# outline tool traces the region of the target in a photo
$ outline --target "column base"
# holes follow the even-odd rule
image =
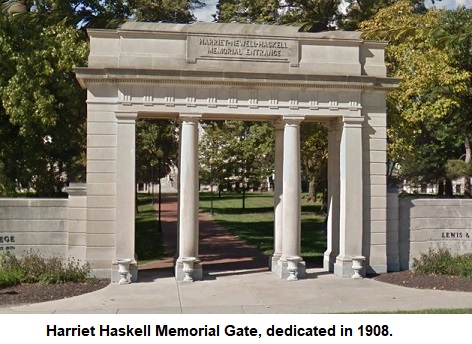
[[[203,280],[203,272],[202,265],[201,261],[197,259],[193,265],[192,279],[195,281],[199,281]],[[175,277],[176,281],[183,281],[185,277],[185,274],[183,270],[183,264],[178,258],[175,263]]]
[[[275,254],[270,257],[269,258],[269,267],[270,271],[275,272],[277,268],[278,261],[280,260],[281,256],[280,254]]]
[[[334,267],[336,259],[336,256],[326,252],[324,254],[323,264],[323,268],[325,271],[334,272]]]
[[[271,270],[281,279],[286,279],[289,277],[290,273],[288,270],[288,265],[287,261],[283,258],[280,258],[275,265],[274,270]],[[300,279],[304,279],[307,277],[306,272],[306,263],[302,260],[297,264],[298,270],[298,278]]]
[[[338,256],[334,265],[334,275],[338,277],[345,278],[350,278],[354,274],[354,270],[352,266],[352,261],[351,257],[340,257]],[[365,266],[360,273],[362,277],[365,277],[365,270],[366,272]]]

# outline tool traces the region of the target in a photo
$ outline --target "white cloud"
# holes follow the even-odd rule
[[[207,0],[205,1],[201,1],[206,4],[203,8],[195,10],[194,13],[198,21],[209,22],[213,21],[213,17],[212,14],[216,14],[216,5],[218,2],[218,0]]]

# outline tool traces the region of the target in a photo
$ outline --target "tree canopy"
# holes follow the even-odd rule
[[[71,178],[80,179],[83,174],[83,165],[85,142],[85,94],[76,82],[73,70],[75,66],[84,64],[88,53],[88,47],[83,33],[62,22],[44,27],[32,24],[27,26],[11,17],[0,15],[0,92],[0,120],[2,124],[0,128],[0,159],[4,168],[0,173],[3,177],[2,192],[10,193],[17,187],[34,190],[45,197],[59,192],[65,181]]]
[[[222,22],[261,23],[279,24],[300,25],[304,31],[316,31],[331,30],[335,28],[335,21],[338,11],[340,0],[313,0],[309,1],[303,0],[288,0],[284,1],[274,0],[220,0],[217,6],[217,21]]]
[[[20,1],[2,1],[0,8],[0,187],[0,194],[11,195],[18,190],[30,191],[38,196],[51,196],[60,194],[64,184],[70,181],[85,181],[86,112],[85,93],[80,87],[73,71],[75,67],[87,65],[88,43],[83,27],[112,28],[131,18],[146,21],[188,22],[195,20],[191,10],[203,5],[199,0],[179,0],[111,1],[97,0],[85,1],[43,0],[24,0]],[[159,131],[168,132],[171,124],[161,120]],[[139,125],[137,136],[141,137],[139,130],[154,130],[153,125]],[[143,157],[142,153],[139,161],[149,162],[152,157]],[[167,150],[168,156],[172,156],[172,150]]]
[[[462,45],[445,50],[432,33],[441,30],[456,34],[460,24],[455,17],[462,11],[444,11],[430,10],[425,13],[418,13],[409,1],[401,1],[380,11],[372,20],[364,22],[361,27],[367,39],[388,39],[390,43],[386,50],[387,66],[391,76],[401,77],[402,81],[399,88],[388,95],[388,119],[389,159],[401,167],[401,176],[420,179],[423,183],[438,182],[446,178],[446,167],[448,159],[458,159],[463,153],[464,142],[468,141],[467,134],[470,123],[470,118],[466,104],[470,99],[471,72],[468,68]]]

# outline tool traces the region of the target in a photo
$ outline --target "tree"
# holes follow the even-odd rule
[[[175,23],[187,23],[195,20],[195,19],[192,13],[193,10],[204,6],[202,2],[198,0],[144,0],[138,1],[136,0],[132,2],[135,8],[131,11],[136,18],[140,21],[151,21],[155,22],[159,21]]]
[[[461,139],[457,134],[458,122],[451,122],[452,116],[461,110],[463,98],[470,93],[470,73],[456,66],[449,51],[439,48],[430,34],[438,24],[442,11],[430,10],[424,14],[416,13],[415,8],[409,1],[401,1],[381,11],[371,20],[360,25],[366,39],[388,39],[390,43],[386,50],[387,64],[390,76],[402,77],[402,81],[399,88],[388,95],[388,154],[390,161],[400,165],[405,176],[422,178],[426,182],[434,182],[446,178],[445,167],[447,161],[458,154],[457,148]]]
[[[220,22],[256,23],[277,23],[280,16],[279,11],[279,0],[220,0],[217,5],[217,21]]]
[[[178,166],[178,129],[175,121],[169,120],[150,120],[142,119],[137,121],[136,126],[136,182],[143,182],[147,183],[156,181],[159,176],[163,177],[169,172],[171,167],[174,168]],[[156,170],[159,163],[157,152],[160,148],[164,154],[161,162],[161,171]]]
[[[203,183],[210,184],[217,184],[220,192],[225,188],[231,190],[233,182],[239,184],[235,178],[240,178],[239,170],[242,166],[243,156],[240,143],[240,138],[244,128],[243,122],[237,121],[205,121],[202,125],[202,136],[199,143],[200,161],[201,168],[200,171],[200,177]]]
[[[362,22],[372,19],[380,10],[398,3],[398,0],[347,0],[348,5],[346,9],[346,13],[342,13],[338,18],[338,24],[342,29],[351,31],[358,30]],[[424,13],[427,11],[425,5],[425,0],[411,0],[409,1],[413,8],[414,13]],[[432,4],[440,0],[431,0]]]
[[[472,174],[471,162],[472,158],[472,150],[470,142],[470,135],[472,128],[472,109],[470,105],[472,101],[472,79],[472,10],[461,7],[454,11],[443,11],[439,17],[438,24],[434,31],[435,44],[439,47],[445,49],[452,58],[451,63],[457,68],[469,73],[469,92],[464,93],[459,100],[460,104],[458,110],[453,112],[449,116],[448,121],[455,124],[455,134],[462,139],[464,152],[461,156],[464,157],[462,168],[457,169],[458,165],[453,163],[458,161],[453,159],[448,165],[448,171],[450,175],[459,174],[460,177],[465,177],[465,188],[464,193],[469,197],[472,193],[472,187],[470,181]]]
[[[96,0],[86,1],[42,0],[23,0],[23,13],[11,15],[11,1],[1,1],[0,15],[0,125],[0,193],[11,194],[19,187],[28,190],[34,190],[37,196],[50,196],[60,193],[63,185],[69,181],[80,181],[85,179],[85,122],[86,116],[85,93],[78,84],[73,73],[74,67],[87,65],[88,45],[86,34],[77,28],[86,27],[113,28],[131,17],[144,20],[181,21],[194,21],[191,9],[202,5],[199,0],[177,1],[162,0],[130,1],[123,0],[113,1]]]
[[[82,33],[62,22],[44,27],[33,24],[26,26],[10,16],[2,15],[0,19],[0,92],[1,105],[0,110],[1,121],[0,136],[2,143],[0,154],[4,168],[1,174],[6,177],[8,186],[3,189],[11,191],[15,186],[34,190],[42,196],[51,196],[59,192],[66,181],[72,179],[80,179],[83,175],[83,161],[85,153],[85,93],[77,83],[73,70],[75,66],[84,64],[88,53],[87,44]]]
[[[322,194],[321,202],[326,205],[327,197],[327,168],[328,148],[327,129],[325,125],[321,123],[307,123],[302,125],[300,130],[301,134],[301,151],[302,171],[303,179],[308,180],[308,201],[316,202],[318,193]]]
[[[284,1],[274,0],[265,1],[259,0],[220,0],[217,6],[217,21],[222,22],[260,23],[299,25],[305,31],[309,31],[313,32],[334,29],[335,25],[334,21],[338,13],[338,8],[341,0],[288,0]]]
[[[200,143],[201,178],[204,183],[217,183],[221,189],[226,188],[230,190],[233,184],[238,192],[249,187],[258,188],[265,179],[272,175],[274,154],[274,129],[267,123],[259,123],[235,121],[205,121],[203,125],[203,133]]]
[[[44,25],[53,25],[58,22],[65,21],[72,26],[90,27],[99,28],[116,28],[125,21],[132,18],[142,21],[187,22],[195,20],[192,11],[205,5],[199,0],[86,0],[23,0],[19,2],[24,4],[28,11],[18,16],[17,20]],[[6,7],[12,1],[2,1]]]
[[[282,16],[281,17],[280,24],[301,24],[301,31],[316,32],[328,30],[334,30],[336,27],[336,18],[339,13],[338,11],[341,1],[337,0],[313,0],[309,1],[303,0],[291,0],[287,1],[283,1],[281,7]]]

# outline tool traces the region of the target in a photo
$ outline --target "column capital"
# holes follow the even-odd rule
[[[295,115],[284,115],[282,120],[284,124],[293,125],[299,125],[305,118],[305,116]]]
[[[180,113],[178,119],[178,120],[182,121],[191,122],[197,122],[202,119],[202,115],[201,114],[189,113]]]
[[[339,129],[339,124],[342,117],[336,117],[331,119],[327,122],[328,131],[335,131]]]
[[[121,123],[128,123],[135,122],[138,116],[139,115],[135,112],[121,112],[117,111],[116,113],[115,111],[115,116],[118,122]]]
[[[360,128],[361,128],[363,124],[365,121],[365,117],[343,117],[342,122],[343,120],[343,127]]]
[[[283,130],[285,122],[284,124],[284,121],[282,119],[278,119],[273,122],[274,129],[275,128],[277,130]]]

